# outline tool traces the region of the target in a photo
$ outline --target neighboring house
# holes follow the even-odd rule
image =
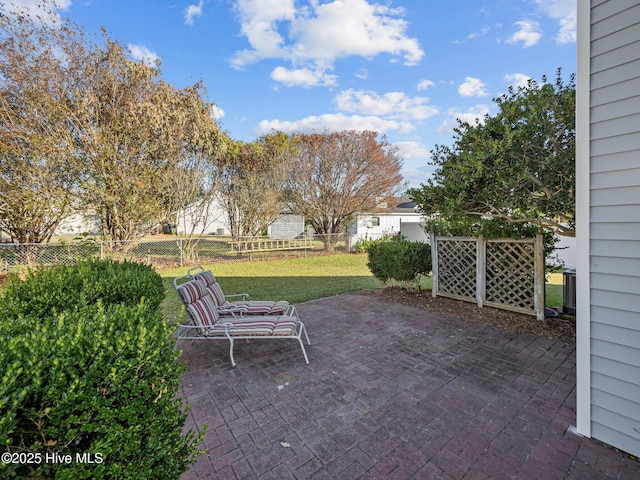
[[[227,235],[231,234],[229,226],[227,209],[216,199],[204,205],[193,204],[177,213],[177,223],[176,227],[178,234],[181,234],[193,232],[195,235],[204,234]],[[282,212],[269,226],[267,232],[270,237],[276,239],[291,239],[296,238],[304,234],[304,217],[286,212]]]
[[[354,246],[358,240],[365,239],[376,239],[388,234],[397,234],[399,233],[411,241],[417,241],[428,242],[428,236],[424,230],[424,215],[420,213],[415,203],[405,199],[394,199],[391,205],[382,205],[374,212],[364,212],[357,215],[356,219],[347,230],[350,235],[350,245]]]
[[[217,198],[205,204],[195,203],[190,205],[181,210],[176,213],[176,223],[175,227],[178,234],[196,235],[207,234],[226,235],[230,234],[227,211],[221,204]]]
[[[577,235],[577,432],[604,442],[635,456],[640,456],[640,5],[637,0],[580,0],[578,4],[577,149],[576,155]]]
[[[97,215],[89,213],[74,213],[60,222],[53,235],[72,235],[79,236],[84,234],[95,235],[100,235],[101,230],[102,228],[100,219]]]

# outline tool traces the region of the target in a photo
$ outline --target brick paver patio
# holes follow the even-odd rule
[[[404,305],[384,302],[380,297],[364,292],[319,300],[297,306],[313,344],[308,349],[310,365],[305,364],[299,346],[293,341],[236,342],[236,368],[230,367],[227,342],[184,342],[180,344],[189,368],[182,381],[181,394],[192,406],[186,428],[208,426],[202,446],[206,450],[182,479],[437,479],[640,479],[640,462],[598,442],[575,435],[569,427],[575,424],[575,347],[537,337],[507,333],[491,327],[428,312]]]

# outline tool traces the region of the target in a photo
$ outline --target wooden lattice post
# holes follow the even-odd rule
[[[486,298],[486,242],[482,236],[477,237],[476,264],[476,297],[477,305],[482,308]]]
[[[437,295],[438,289],[438,245],[435,233],[431,231],[430,235],[432,258],[432,296],[434,299]]]
[[[544,243],[544,239],[543,234],[539,233],[536,235],[534,265],[535,272],[534,279],[534,307],[536,314],[537,320],[543,321],[545,317],[545,266]]]

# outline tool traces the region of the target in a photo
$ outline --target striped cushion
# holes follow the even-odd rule
[[[202,283],[206,286],[209,286],[217,282],[214,276],[211,271],[204,271],[199,273],[192,276],[193,279]]]
[[[289,306],[289,302],[283,301],[274,302],[272,301],[241,301],[233,303],[236,305],[247,308],[247,314],[252,315],[283,315]]]
[[[247,309],[246,314],[251,315],[268,315],[271,309],[273,302],[266,302],[258,301],[254,302],[250,301],[241,301],[233,304]]]
[[[295,334],[296,325],[297,323],[295,317],[278,317],[276,325],[272,332],[272,335],[277,336],[290,336]]]
[[[236,320],[232,322],[220,322],[213,327],[213,332],[216,334],[225,334],[226,325],[229,325],[229,334],[232,336],[270,336],[276,324],[276,320],[263,318],[259,319],[246,319]]]
[[[289,303],[285,301],[277,301],[273,306],[271,309],[270,314],[273,315],[283,315],[288,308],[289,307]]]
[[[204,297],[206,293],[204,289],[200,283],[193,281],[191,281],[178,286],[177,290],[182,302],[186,305],[189,305],[200,299]]]
[[[224,294],[221,289],[221,288],[217,282],[214,283],[206,287],[207,292],[213,297],[213,299],[218,306],[224,306],[226,302]]]
[[[219,318],[216,305],[209,296],[206,296],[186,306],[187,311],[194,325],[203,327],[207,327],[200,330],[200,333],[206,333],[210,331],[211,327],[214,327]]]

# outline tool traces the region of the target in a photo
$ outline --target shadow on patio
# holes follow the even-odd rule
[[[227,342],[181,342],[189,369],[182,379],[181,396],[192,405],[186,428],[209,426],[201,447],[207,450],[182,478],[239,479],[427,479],[526,478],[531,479],[640,478],[640,462],[611,448],[572,433],[569,427],[575,424],[575,347],[533,336],[512,334],[481,324],[461,320],[404,305],[385,302],[373,291],[316,300],[297,306],[313,344],[307,348],[311,364],[306,366],[299,345],[294,341],[236,342],[235,355],[238,367],[231,368]]]

